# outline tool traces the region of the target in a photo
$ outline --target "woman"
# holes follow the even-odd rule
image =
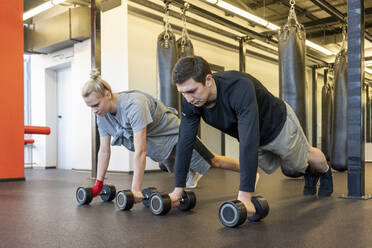
[[[179,120],[174,109],[167,107],[160,101],[145,93],[133,90],[116,93],[112,93],[110,85],[100,77],[97,73],[93,73],[90,80],[83,85],[82,95],[87,106],[91,107],[97,117],[98,128],[100,135],[100,146],[98,154],[97,175],[96,185],[92,186],[94,197],[102,190],[104,177],[108,167],[110,158],[110,145],[123,145],[129,150],[134,152],[134,170],[131,190],[133,193],[136,203],[140,202],[143,198],[141,191],[147,156],[166,168],[169,173],[173,171],[174,162],[178,138]],[[235,160],[228,157],[212,154],[202,143],[198,141],[195,147],[199,147],[198,152],[194,149],[192,156],[188,184],[189,188],[196,187],[197,183],[201,176],[207,172],[210,166],[227,169],[239,172],[239,163]]]

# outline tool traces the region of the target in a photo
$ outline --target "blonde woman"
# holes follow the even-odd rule
[[[98,154],[97,177],[96,184],[92,186],[93,196],[99,194],[102,189],[104,177],[108,167],[110,158],[110,145],[124,146],[129,150],[134,152],[134,170],[131,190],[132,190],[136,203],[140,202],[143,198],[141,191],[146,163],[146,156],[166,167],[169,172],[173,172],[174,163],[176,152],[176,145],[178,140],[179,120],[176,114],[176,111],[166,106],[160,101],[145,93],[135,90],[113,93],[109,84],[105,81],[95,72],[91,76],[90,80],[86,82],[82,89],[82,96],[87,106],[92,108],[97,117],[98,128],[100,135],[100,146]],[[206,173],[211,166],[235,171],[239,171],[239,163],[235,160],[231,158],[223,156],[219,156],[212,153],[198,140],[194,150],[191,155],[190,170],[187,186],[190,188],[196,187],[198,181],[202,175]]]

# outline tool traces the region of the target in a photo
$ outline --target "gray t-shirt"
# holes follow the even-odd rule
[[[176,114],[177,111],[169,107],[165,106],[162,102],[143,92],[133,90],[118,93],[117,104],[117,112],[115,116],[109,113],[102,117],[98,115],[97,120],[100,136],[112,136],[111,145],[124,146],[131,151],[134,151],[133,137],[133,133],[141,130],[147,126],[147,134],[146,143],[147,149],[146,154],[153,160],[157,162],[165,160],[170,154],[178,139],[179,124],[179,120]]]

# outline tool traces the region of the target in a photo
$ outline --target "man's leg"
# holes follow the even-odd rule
[[[197,137],[195,142],[194,149],[212,166],[210,167],[225,169],[240,172],[240,169],[239,162],[234,159],[230,157],[217,155],[210,151],[208,147]]]
[[[240,172],[240,166],[238,161],[232,158],[227,156],[223,156],[217,155],[215,154],[213,158],[211,160],[211,165],[213,168],[217,168],[235,171],[236,172]]]
[[[287,118],[281,131],[277,138],[272,142],[278,154],[282,159],[282,166],[287,168],[287,169],[299,172],[304,173],[305,182],[304,193],[306,195],[315,195],[317,183],[320,178],[320,184],[318,196],[322,197],[331,195],[333,191],[333,186],[332,173],[328,166],[326,159],[322,151],[317,148],[312,147],[309,143],[304,133],[296,115],[291,107],[286,102]]]

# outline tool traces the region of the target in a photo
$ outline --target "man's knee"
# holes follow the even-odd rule
[[[317,148],[313,147],[310,148],[309,157],[309,164],[316,169],[321,172],[325,171],[328,167],[327,161],[325,156],[321,150]]]

